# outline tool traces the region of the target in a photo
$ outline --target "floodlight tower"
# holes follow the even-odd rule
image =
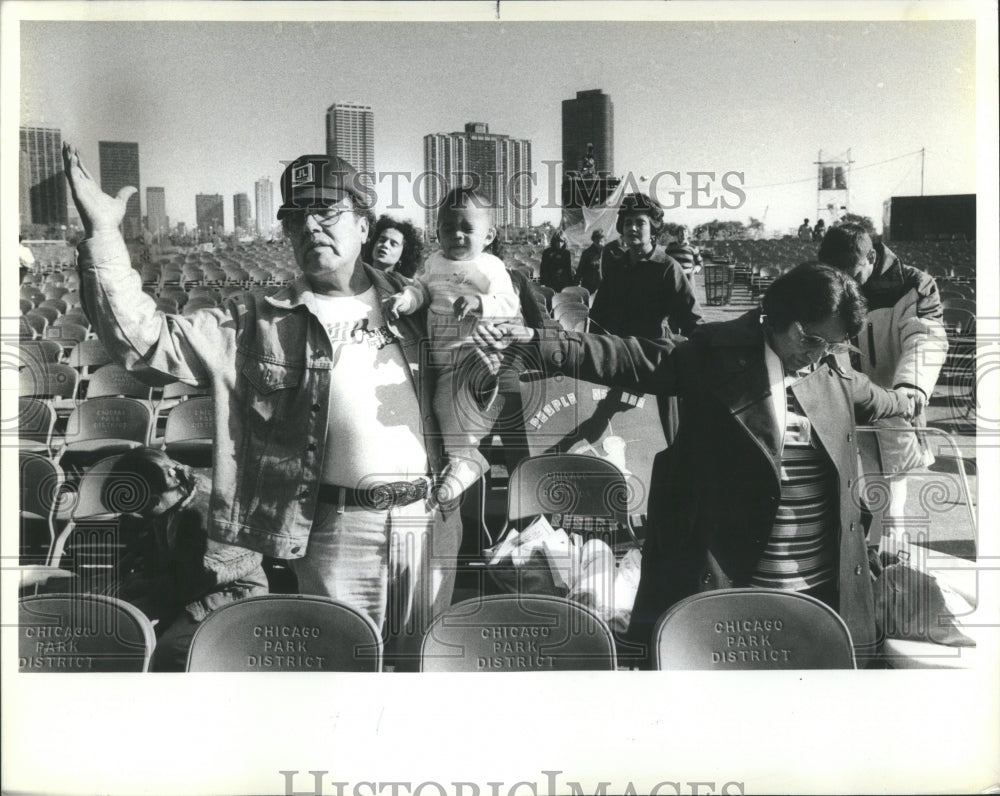
[[[820,149],[817,164],[817,220],[823,219],[828,227],[836,223],[841,217],[850,212],[850,196],[851,166],[853,162],[850,148],[845,154],[837,156],[827,155]]]

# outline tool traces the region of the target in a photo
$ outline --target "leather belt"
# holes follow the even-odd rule
[[[426,476],[412,481],[374,482],[359,488],[344,487],[326,484],[320,484],[317,497],[319,501],[339,506],[360,508],[372,510],[387,510],[391,508],[409,505],[427,497],[430,481]]]

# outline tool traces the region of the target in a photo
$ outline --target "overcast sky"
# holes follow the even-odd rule
[[[21,34],[21,124],[58,126],[96,171],[98,140],[134,141],[139,143],[143,213],[146,186],[164,186],[170,222],[195,223],[195,193],[223,193],[227,228],[232,226],[232,194],[245,191],[254,201],[253,181],[265,174],[277,182],[282,160],[325,149],[325,109],[336,100],[366,103],[374,107],[376,169],[416,173],[423,168],[422,140],[425,133],[459,131],[467,121],[487,121],[491,131],[531,140],[538,183],[535,222],[558,221],[558,209],[548,209],[549,162],[561,157],[561,101],[584,89],[601,88],[613,98],[615,116],[615,171],[649,177],[664,170],[681,172],[680,186],[670,177],[661,180],[661,200],[678,205],[670,217],[690,223],[718,218],[765,218],[769,228],[784,229],[816,216],[815,161],[819,151],[853,156],[852,209],[880,220],[883,198],[920,192],[920,149],[926,147],[925,194],[975,192],[975,33],[972,21],[781,23],[628,22],[430,23],[25,22]],[[746,199],[733,210],[692,208],[716,199],[740,202],[720,181],[725,172],[742,172],[728,183],[743,187]],[[424,221],[407,181],[402,181],[398,214]],[[717,179],[697,178],[711,190],[692,200],[690,171],[714,172]],[[674,200],[664,192],[686,191]]]

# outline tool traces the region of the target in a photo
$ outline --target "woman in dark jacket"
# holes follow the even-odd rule
[[[540,283],[557,292],[568,286],[575,284],[575,277],[572,269],[570,253],[568,249],[565,235],[562,230],[556,230],[551,237],[549,247],[543,251],[540,268]]]
[[[678,437],[655,461],[649,483],[648,520],[641,575],[630,628],[631,639],[649,646],[656,621],[675,602],[701,591],[755,585],[805,592],[825,601],[838,611],[850,629],[859,661],[873,654],[876,644],[873,595],[858,495],[856,422],[912,413],[914,405],[905,391],[885,391],[851,369],[847,341],[862,325],[866,305],[853,281],[826,265],[802,265],[776,280],[765,297],[763,308],[731,321],[698,326],[686,342],[570,333],[541,336],[520,328],[505,331],[515,340],[539,339],[546,373],[565,373],[597,384],[683,398]],[[485,327],[483,337],[500,345],[497,327]]]

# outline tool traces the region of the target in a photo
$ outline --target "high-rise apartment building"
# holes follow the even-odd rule
[[[262,177],[255,182],[255,186],[256,234],[263,236],[270,236],[275,222],[275,211],[273,205],[273,183],[268,177]]]
[[[614,175],[614,108],[610,96],[598,89],[578,91],[575,98],[562,101],[562,153],[564,174],[568,171],[580,171],[584,169],[589,145],[593,147],[594,168],[597,174],[603,176]]]
[[[165,189],[161,187],[146,187],[146,207],[147,229],[155,238],[167,234],[169,229],[165,201]]]
[[[19,219],[21,224],[53,224],[62,225],[67,223],[67,189],[63,171],[61,149],[61,133],[60,129],[27,126],[20,129],[19,194],[20,198]]]
[[[429,134],[424,137],[424,160],[425,176],[421,200],[426,202],[425,219],[427,235],[436,237],[437,215],[436,208],[449,188],[475,184],[496,207],[496,222],[499,227],[527,228],[531,226],[531,141],[490,133],[487,123],[471,122],[465,125],[464,132]]]
[[[221,194],[208,195],[199,193],[196,197],[196,223],[200,237],[219,235],[224,232],[224,210],[223,206],[224,200]]]
[[[249,199],[247,193],[239,193],[233,196],[234,224],[234,228],[236,232],[248,233],[251,229],[251,215]]]
[[[131,240],[141,236],[141,210],[139,194],[140,185],[139,148],[138,143],[98,141],[101,190],[111,196],[115,196],[122,187],[132,186],[137,189],[136,193],[129,199],[122,225],[122,233],[126,240]]]
[[[326,136],[328,157],[335,155],[344,159],[360,172],[374,174],[374,118],[371,106],[354,103],[335,103],[326,110]]]

